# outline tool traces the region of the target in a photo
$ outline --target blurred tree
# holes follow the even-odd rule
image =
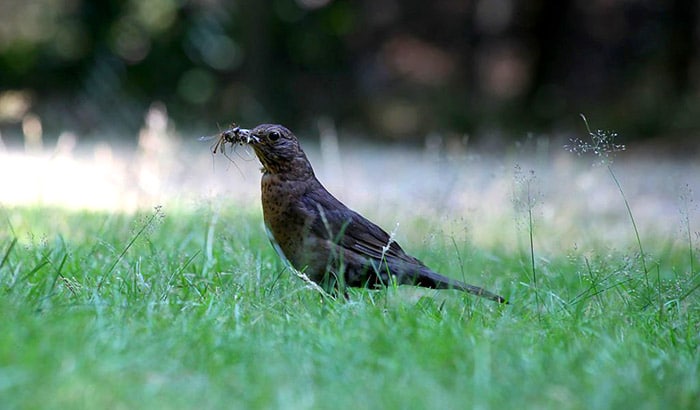
[[[366,134],[396,137],[422,137],[432,131],[484,134],[491,129],[518,136],[522,133],[580,128],[577,113],[586,112],[599,124],[620,130],[627,138],[658,134],[696,135],[700,129],[700,37],[697,1],[547,0],[520,2],[513,0],[354,0],[107,0],[99,2],[80,0],[5,0],[0,3],[0,130],[21,120],[16,113],[34,112],[43,120],[46,131],[70,129],[81,134],[111,132],[134,135],[152,101],[162,101],[180,127],[211,128],[211,123],[277,121],[295,127],[308,126],[323,115]],[[28,108],[16,110],[18,100]]]

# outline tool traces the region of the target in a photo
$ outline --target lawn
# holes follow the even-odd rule
[[[562,177],[556,161],[546,170],[524,165],[513,175],[511,158],[494,168],[512,182],[500,185],[514,200],[505,206],[484,190],[479,198],[429,196],[442,205],[441,212],[427,212],[420,199],[413,203],[393,199],[393,191],[382,191],[382,205],[344,191],[345,200],[390,230],[400,220],[399,239],[404,248],[437,270],[508,296],[512,304],[502,306],[457,292],[395,287],[383,290],[352,290],[349,299],[327,299],[284,268],[265,237],[258,204],[218,197],[131,211],[71,209],[49,205],[3,205],[0,209],[0,396],[1,408],[501,408],[697,408],[700,397],[700,305],[697,216],[689,189],[670,218],[680,222],[670,230],[656,229],[646,216],[651,203],[636,189],[654,178],[629,178],[631,168],[614,168],[639,229],[639,243],[622,197],[606,169],[575,165],[570,176]],[[595,193],[609,192],[602,210],[590,194],[551,190],[550,178],[578,178]],[[230,167],[206,170],[257,184],[257,176]],[[410,176],[401,177],[418,183],[407,195],[418,195],[425,183]],[[452,179],[449,192],[460,192],[461,181]],[[471,160],[474,167],[484,168],[485,160]],[[468,191],[485,189],[475,181]],[[484,181],[471,173],[463,180]],[[602,214],[584,216],[582,208]],[[331,176],[329,187],[341,192]]]

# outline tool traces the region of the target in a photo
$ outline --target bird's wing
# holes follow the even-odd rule
[[[317,216],[313,221],[310,228],[313,233],[320,236],[329,238],[341,247],[352,250],[371,258],[381,260],[385,257],[392,257],[402,259],[410,258],[397,243],[390,236],[386,231],[343,204],[324,189],[318,189],[307,193],[303,199],[305,207],[311,212]]]

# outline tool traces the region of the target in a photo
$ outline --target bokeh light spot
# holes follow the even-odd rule
[[[180,96],[187,101],[191,103],[198,104],[204,103],[210,99],[213,94],[215,83],[213,76],[203,69],[193,69],[184,73],[180,80],[179,80],[177,89]]]

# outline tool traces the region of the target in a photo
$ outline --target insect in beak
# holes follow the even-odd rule
[[[218,138],[212,147],[212,153],[215,154],[219,152],[224,152],[225,146],[227,143],[232,145],[241,144],[249,144],[252,142],[257,142],[258,140],[256,137],[252,135],[250,130],[241,128],[234,123],[230,128],[214,136],[204,136],[197,139],[200,141],[207,141]]]

